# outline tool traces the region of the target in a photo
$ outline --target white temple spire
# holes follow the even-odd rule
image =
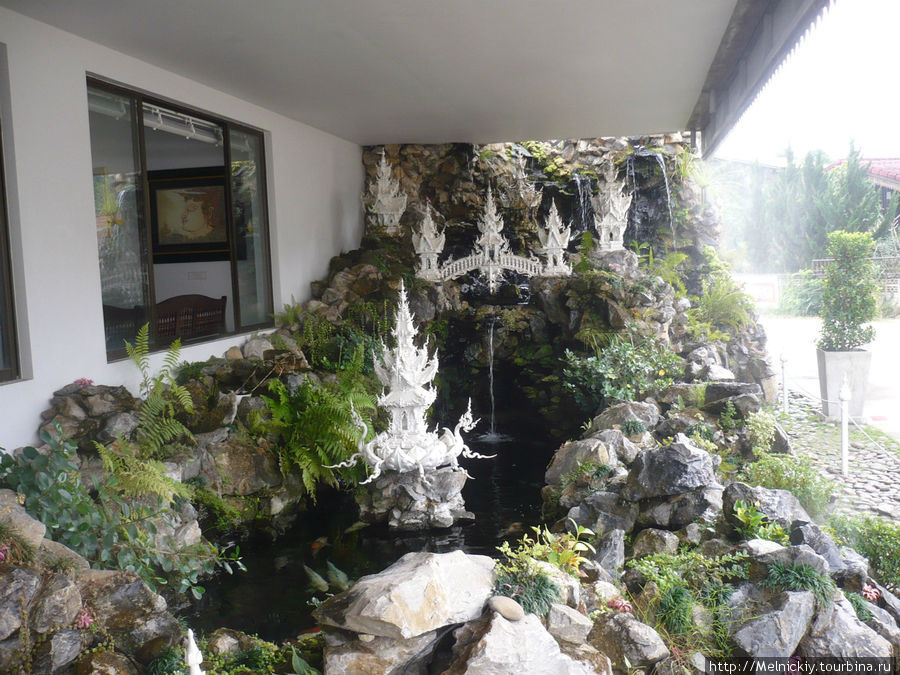
[[[564,227],[553,199],[546,224],[544,229],[538,229],[538,235],[542,246],[541,252],[547,259],[543,274],[547,276],[567,276],[571,274],[571,270],[566,261],[566,249],[569,242],[571,230],[571,222]]]
[[[432,208],[429,201],[426,205],[425,217],[418,232],[413,234],[413,245],[420,260],[417,272],[418,277],[431,281],[437,281],[441,280],[438,259],[443,250],[446,238],[443,231],[438,231],[432,216]]]
[[[391,166],[387,160],[382,148],[381,157],[376,173],[375,183],[370,183],[368,193],[363,194],[363,201],[369,212],[369,222],[371,227],[377,228],[389,235],[395,235],[400,234],[399,221],[406,208],[407,202],[407,195],[401,191],[399,181],[393,178]]]
[[[611,158],[606,164],[604,173],[605,183],[605,190],[598,198],[592,199],[595,213],[595,227],[599,237],[598,246],[599,250],[620,250],[624,248],[624,233],[627,226],[627,216],[633,197],[632,193],[625,193],[625,183],[617,181],[616,176],[617,170],[614,162]]]

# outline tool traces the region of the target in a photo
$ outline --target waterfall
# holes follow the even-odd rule
[[[478,440],[487,443],[497,443],[509,440],[509,437],[496,431],[495,416],[495,405],[496,407],[494,388],[494,340],[495,326],[497,322],[497,316],[491,318],[489,327],[488,338],[489,391],[490,395],[490,428],[488,432],[478,437]]]
[[[672,231],[672,236],[677,248],[675,226],[672,209],[672,204],[669,180],[663,156],[661,152],[654,152],[644,149],[641,145],[635,148],[633,155],[628,158],[628,168],[626,173],[631,176],[632,184],[632,189],[637,190],[633,160],[633,156],[646,157],[653,157],[660,167],[663,176],[666,195],[666,201],[669,219],[669,224]]]
[[[580,221],[585,231],[591,230],[594,226],[594,217],[593,206],[591,201],[592,191],[590,179],[576,172],[572,176],[576,186],[578,198],[578,212]]]

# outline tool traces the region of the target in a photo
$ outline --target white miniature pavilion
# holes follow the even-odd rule
[[[571,228],[571,223],[564,227],[556,207],[555,200],[553,200],[546,224],[544,229],[538,229],[538,236],[541,243],[541,253],[546,257],[546,263],[543,272],[543,276],[567,276],[571,274],[571,269],[566,260],[566,250],[569,243]]]
[[[481,234],[475,243],[474,252],[481,260],[480,270],[487,280],[488,286],[491,293],[496,292],[504,267],[502,263],[502,257],[508,253],[508,243],[501,233],[504,225],[502,217],[498,214],[490,186],[488,189],[484,212],[477,226]]]
[[[627,216],[632,200],[633,194],[625,192],[624,182],[617,181],[615,163],[611,160],[607,162],[604,174],[605,182],[605,191],[597,198],[592,200],[595,212],[595,227],[599,235],[598,248],[602,251],[609,251],[620,250],[624,248],[624,233],[627,226]]]
[[[375,182],[369,185],[369,192],[363,195],[363,201],[368,209],[370,226],[380,229],[384,233],[390,235],[396,235],[400,233],[399,221],[407,206],[407,195],[401,191],[399,181],[392,178],[392,169],[385,156],[384,150],[381,151],[381,159],[377,169]]]
[[[426,206],[426,213],[419,232],[413,233],[413,242],[416,252],[419,257],[419,265],[417,271],[417,276],[428,281],[440,281],[441,277],[438,259],[443,250],[445,243],[446,237],[443,231],[439,232],[432,216],[432,209],[429,202]]]

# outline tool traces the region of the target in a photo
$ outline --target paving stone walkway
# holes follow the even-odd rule
[[[900,521],[900,441],[866,428],[874,442],[851,424],[850,437],[849,476],[841,477],[840,425],[824,420],[820,414],[821,408],[819,403],[805,394],[791,391],[789,398],[790,420],[780,420],[791,440],[795,453],[809,456],[818,464],[824,475],[838,483],[840,491],[836,506],[837,511],[853,515],[872,514]]]

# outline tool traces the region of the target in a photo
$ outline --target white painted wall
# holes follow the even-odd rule
[[[364,183],[360,147],[247,102],[0,7],[0,42],[5,48],[9,79],[9,100],[0,105],[7,168],[13,264],[18,303],[17,316],[28,379],[0,385],[0,447],[12,448],[35,441],[40,417],[53,391],[82,376],[104,384],[124,383],[134,389],[138,380],[130,362],[106,363],[91,175],[91,159],[85,77],[88,73],[266,130],[269,200],[275,306],[309,297],[309,283],[325,274],[330,256],[357,246],[363,230],[359,198]],[[238,336],[184,349],[184,359],[202,360],[242,341]]]

